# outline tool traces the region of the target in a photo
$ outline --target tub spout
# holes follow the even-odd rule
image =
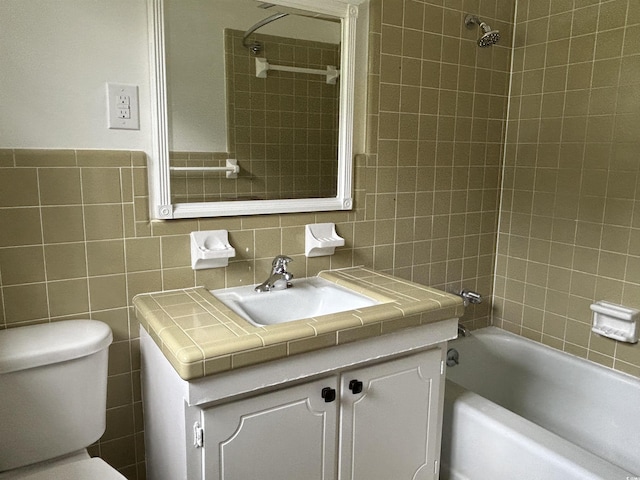
[[[458,336],[465,337],[470,336],[471,334],[469,329],[465,326],[461,324],[458,324]]]
[[[463,298],[464,303],[465,307],[471,304],[478,304],[482,303],[482,295],[473,291],[463,289],[463,290],[458,293],[459,296]]]

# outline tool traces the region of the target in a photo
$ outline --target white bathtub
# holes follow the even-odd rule
[[[459,365],[448,368],[445,395],[445,411],[440,479],[500,480],[525,479],[538,480],[584,480],[591,479],[614,480],[640,480],[640,380],[561,352],[493,327],[487,327],[449,344],[459,352]]]

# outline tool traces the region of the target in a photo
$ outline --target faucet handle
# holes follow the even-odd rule
[[[286,268],[287,264],[293,261],[293,259],[287,256],[283,255],[278,255],[273,259],[272,264],[273,269],[276,270],[286,271]]]

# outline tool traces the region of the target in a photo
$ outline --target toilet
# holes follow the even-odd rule
[[[69,320],[0,330],[0,479],[43,480],[121,480],[126,478],[101,459],[89,457],[86,448],[100,438],[105,431],[108,348],[112,341],[112,332],[106,324],[93,320]]]

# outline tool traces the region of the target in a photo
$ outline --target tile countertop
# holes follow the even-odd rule
[[[261,327],[254,326],[231,310],[203,287],[199,287],[137,295],[133,300],[137,318],[159,347],[182,379],[189,380],[271,360],[382,335],[398,330],[458,317],[465,313],[461,297],[432,288],[360,267],[321,272],[318,276],[376,299],[380,304],[356,310]]]

